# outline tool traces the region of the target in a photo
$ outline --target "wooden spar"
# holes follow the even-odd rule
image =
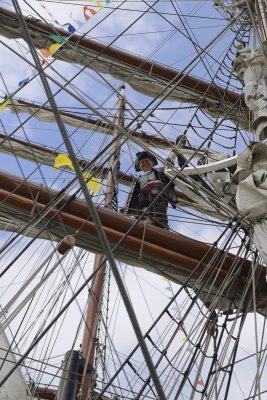
[[[175,98],[179,101],[191,102],[199,105],[205,111],[211,115],[223,116],[229,111],[230,113],[227,118],[239,123],[244,128],[249,129],[249,115],[248,110],[243,99],[240,99],[240,94],[232,91],[227,90],[214,84],[158,63],[85,37],[74,34],[70,36],[69,32],[63,29],[44,23],[39,20],[27,18],[26,21],[35,46],[39,48],[51,45],[53,42],[49,35],[54,34],[69,38],[68,43],[73,45],[88,54],[92,59],[84,64],[89,68],[95,68],[94,60],[99,64],[103,61],[116,69],[113,76],[119,79],[127,79],[120,76],[120,72],[123,66],[125,71],[129,68],[137,73],[135,83],[132,71],[129,77],[129,83],[133,88],[153,97],[157,94],[149,91],[152,85],[148,82],[148,87],[144,88],[144,83],[138,84],[140,77],[144,76],[145,80],[152,80],[156,86],[164,87],[170,82],[179,82],[173,94],[173,99]],[[9,38],[23,38],[23,34],[20,32],[17,15],[11,11],[0,7],[0,34]],[[69,49],[63,46],[64,50],[58,50],[54,55],[57,59],[69,62],[73,62],[82,64],[83,56],[81,60],[72,54],[67,55]],[[227,105],[223,113],[219,115],[219,111],[224,104]],[[102,65],[98,72],[104,72]],[[239,118],[240,109],[243,117]],[[205,101],[198,101],[204,97]],[[236,105],[234,110],[231,108]]]
[[[110,244],[113,248],[121,240],[123,241],[114,252],[114,256],[119,260],[135,266],[144,268],[154,273],[164,276],[177,283],[183,283],[198,265],[197,269],[187,285],[192,288],[197,280],[205,271],[209,272],[209,264],[216,255],[216,249],[211,250],[209,245],[189,238],[183,235],[164,230],[148,224],[141,222],[124,238],[126,232],[131,229],[135,220],[122,214],[116,213],[108,209],[98,207],[98,213]],[[69,196],[65,196],[54,205],[46,210],[37,228],[43,227],[46,222],[49,223],[47,229],[59,242],[66,234],[75,234],[77,246],[101,255],[102,251],[94,224],[91,220],[86,204],[81,200],[70,200]],[[54,190],[47,190],[43,187],[5,173],[1,173],[0,178],[1,182],[0,197],[0,220],[3,218],[17,221],[19,229],[33,217],[41,214],[51,199],[55,199],[58,192]],[[216,260],[209,273],[212,280],[216,274],[215,289],[219,288],[227,277],[236,258],[233,254],[223,253],[223,261]],[[246,287],[251,270],[250,261],[239,258],[236,263],[241,267],[238,288],[239,294]],[[260,268],[256,293],[257,299],[264,300],[267,295],[267,285],[265,279],[265,268]],[[225,309],[227,300],[224,299],[223,305],[218,304],[218,308]],[[258,311],[267,316],[267,307]],[[7,230],[12,230],[8,222],[6,226]],[[49,238],[44,231],[43,238]],[[200,261],[206,256],[205,260],[201,264]],[[235,304],[239,302],[236,297]],[[31,236],[32,232],[26,233]]]
[[[0,133],[0,152],[2,152],[26,159],[30,161],[38,162],[44,165],[47,165],[53,167],[55,158],[59,153],[53,149],[43,146],[39,145],[35,143],[5,135]],[[92,165],[88,160],[78,159],[81,168],[90,168],[90,172],[97,173],[100,178],[106,177],[108,172],[109,168],[105,167],[101,167],[101,168],[97,165]],[[176,190],[176,194],[179,201],[179,205],[188,207],[197,208],[197,204],[190,199],[182,192]],[[132,185],[133,179],[132,175],[129,175],[120,170],[118,172],[118,183],[128,186]],[[20,144],[21,148],[16,149],[16,144]],[[22,149],[25,148],[25,151]]]
[[[108,134],[112,134],[114,127],[105,122],[98,119],[94,119],[73,113],[60,110],[60,113],[63,119],[66,124],[72,119],[76,121],[80,122],[81,130],[83,127],[83,123],[89,124],[91,125],[90,129],[102,132]],[[141,139],[145,144],[150,144],[154,147],[157,147],[167,149],[171,149],[175,145],[175,141],[168,139],[159,137],[155,135],[149,134],[143,131],[135,131],[128,129],[127,131],[134,137]],[[11,101],[8,106],[12,111],[16,112],[16,106],[23,106],[33,110],[37,111],[36,115],[38,118],[38,110],[39,108],[52,114],[53,113],[50,107],[29,102],[25,100],[19,99],[13,99],[14,106]],[[184,147],[190,149],[189,145]],[[68,120],[64,120],[65,116]]]
[[[34,391],[35,396],[39,396],[38,398],[42,400],[44,399],[47,400],[56,400],[57,398],[57,390],[49,389],[51,388],[41,387],[36,387]],[[101,396],[101,400],[112,400],[111,398]],[[97,394],[99,393],[95,392],[95,396],[99,395]]]
[[[239,94],[231,91],[225,91],[225,89],[193,76],[182,74],[178,71],[171,68],[119,49],[111,46],[107,46],[103,43],[98,42],[73,33],[68,42],[76,45],[78,44],[93,51],[97,54],[105,55],[110,58],[130,65],[142,71],[144,71],[169,81],[175,78],[179,73],[183,79],[183,86],[189,89],[195,88],[196,92],[200,94],[207,94],[217,99],[224,99],[233,104],[237,102],[239,98]],[[29,28],[36,32],[40,32],[44,35],[55,34],[55,27],[46,24],[39,20],[31,19],[27,19],[27,24]],[[18,20],[17,14],[0,6],[0,15],[4,16],[14,21]],[[56,27],[57,34],[63,37],[70,36],[69,32],[61,28]],[[245,103],[242,102],[245,108]]]
[[[47,147],[31,142],[25,140],[12,137],[5,135],[0,133],[0,152],[2,152],[17,156],[31,161],[38,162],[53,167],[54,165],[55,158],[58,154],[62,154],[62,152],[59,152],[51,148]],[[105,178],[107,175],[109,169],[107,167],[101,168],[97,165],[92,165],[89,161],[82,159],[78,159],[80,167],[84,169],[89,167],[91,173],[97,173],[100,178]],[[133,181],[133,176],[128,175],[121,171],[118,171],[118,177],[119,183],[130,186]],[[22,146],[17,151],[15,145],[18,144]],[[22,151],[24,147],[26,150]]]
[[[93,119],[61,110],[60,114],[65,124],[79,128],[97,132],[98,133],[113,135],[112,134],[114,128],[113,124],[109,124],[97,119]],[[48,106],[40,105],[23,100],[13,98],[7,106],[13,113],[26,112],[43,122],[55,122],[52,109]],[[138,138],[139,142],[142,141],[144,146],[148,145],[154,148],[161,148],[169,150],[173,150],[175,158],[177,154],[177,149],[174,141],[170,139],[157,136],[158,135],[149,134],[143,131],[137,131],[124,128],[130,141],[131,137]],[[226,159],[226,154],[212,151],[206,148],[200,149],[185,144],[179,147],[179,152],[182,152],[186,157],[190,158],[194,152],[196,158],[200,158],[205,155],[214,162],[219,160]],[[9,135],[10,141],[17,140],[10,136]],[[17,142],[20,143],[26,143],[25,141]],[[40,150],[40,146],[35,148]],[[5,137],[2,134],[1,137]]]
[[[57,396],[57,390],[49,389],[51,388],[41,387],[36,387],[34,391],[34,395],[36,396],[40,396],[37,398],[41,399],[50,400],[56,400]]]
[[[92,283],[87,306],[84,331],[81,349],[81,353],[85,360],[85,364],[83,374],[83,379],[80,390],[80,396],[81,400],[88,400],[91,384],[91,374],[87,372],[88,368],[93,368],[95,359],[96,340],[99,320],[99,316],[105,279],[106,269],[106,263],[103,266],[94,278]],[[123,84],[120,88],[117,105],[117,114],[114,122],[115,126],[113,134],[114,141],[111,147],[111,155],[109,163],[109,171],[107,179],[107,184],[105,196],[105,207],[112,209],[112,203],[116,189],[116,185],[119,175],[120,138],[118,129],[115,127],[120,127],[124,125],[125,97],[124,98],[125,85]],[[96,255],[94,265],[93,272],[95,272],[99,267],[104,259],[104,255]]]
[[[60,110],[60,114],[62,119],[65,124],[79,128],[99,133],[111,135],[114,129],[114,125],[102,121],[98,119],[93,119],[76,114]],[[33,103],[24,100],[13,98],[7,106],[13,113],[21,113],[26,112],[42,122],[55,122],[54,114],[51,108],[47,106]],[[174,151],[174,158],[177,154],[177,148],[174,140],[147,133],[147,132],[123,128],[128,135],[128,139],[137,138],[139,142],[142,141],[144,146],[148,145],[154,148],[160,148]],[[202,158],[204,155],[214,162],[224,159],[227,157],[225,153],[211,151],[207,148],[196,149],[198,148],[184,144],[179,147],[179,152],[182,152],[186,157],[190,158],[194,152],[196,158]]]

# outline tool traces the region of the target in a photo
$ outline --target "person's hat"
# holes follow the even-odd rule
[[[147,151],[143,151],[141,152],[136,153],[136,158],[137,156],[135,163],[135,169],[137,172],[141,171],[140,167],[139,166],[140,160],[147,158],[151,160],[154,164],[155,165],[159,164],[155,156],[149,152]]]

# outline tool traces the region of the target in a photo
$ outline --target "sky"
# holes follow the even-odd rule
[[[181,70],[190,70],[192,74],[208,81],[219,68],[218,61],[222,59],[232,40],[232,32],[227,32],[222,39],[212,44],[212,40],[228,22],[212,7],[211,1],[192,1],[158,2],[155,7],[159,14],[147,13],[139,19],[141,10],[145,10],[152,2],[114,2],[111,8],[107,7],[80,28],[81,33],[88,32],[89,37],[142,56]],[[50,320],[92,270],[93,254],[79,254],[79,249],[75,249],[59,267],[48,282],[35,296],[24,319],[22,313],[11,323],[13,332],[21,325],[19,332],[25,331],[21,346],[24,351],[46,322]],[[167,282],[160,277],[138,268],[117,264],[123,272],[127,290],[144,333],[180,286]],[[30,356],[48,359],[56,357],[56,365],[60,366],[62,355],[71,345],[78,349],[82,334],[81,315],[86,303],[86,295],[84,291],[47,338]],[[110,314],[106,322],[110,331],[110,342],[106,345],[108,361],[117,356],[111,350],[111,340],[124,356],[136,345],[136,339],[112,276],[107,282],[104,294],[105,302],[110,298]],[[108,75],[100,76],[88,69],[74,80],[71,90],[107,116],[112,119],[117,97],[111,87],[118,88],[121,83]],[[1,286],[3,303],[7,302],[15,293],[18,288],[54,248],[54,243],[38,240],[15,263]],[[159,130],[164,137],[174,139],[184,131],[186,125],[194,114],[194,108],[189,109],[187,104],[182,105],[165,100],[142,128],[154,134]],[[34,182],[60,189],[74,176],[69,172],[56,171],[46,166],[37,167],[31,162],[1,154],[1,169],[22,176],[29,176]],[[179,332],[169,351],[170,358],[179,350],[175,366],[182,369],[191,356],[187,343],[182,341],[189,331],[193,344],[198,342],[205,319],[206,307],[194,305],[185,322],[186,332]],[[28,64],[19,58],[2,45],[0,95],[15,90],[19,81],[31,73]],[[56,124],[40,123],[32,118],[15,133],[16,137],[26,138],[41,145],[66,150]],[[172,229],[207,243],[212,243],[222,230],[222,227],[213,226],[190,222],[186,211],[169,210]],[[75,150],[80,157],[89,160],[110,140],[102,135],[89,134],[82,128],[76,130],[67,126]],[[255,341],[256,336],[264,343],[264,332],[263,317],[247,317],[246,331],[242,334],[238,354],[239,358],[252,354],[260,344]],[[251,374],[251,368],[257,368],[254,356],[235,370],[229,398],[242,399],[247,397],[255,375]],[[82,18],[81,7],[89,2],[79,1],[72,5],[60,1],[56,2],[43,2],[50,14],[62,24]],[[132,118],[152,100],[136,92],[126,83],[127,118]],[[44,102],[46,97],[38,77],[18,92],[18,97],[36,102]],[[213,124],[206,115],[199,113],[198,120],[193,119],[193,125],[199,125],[197,134],[189,128],[189,137],[192,144],[199,145]],[[216,135],[212,148],[218,151],[227,151],[232,156],[233,126],[227,121],[221,131],[227,138]],[[49,73],[62,83],[80,70],[80,66],[56,61]],[[134,153],[140,149],[136,144],[127,142],[121,152],[121,167],[133,174]],[[63,92],[55,97],[57,104],[70,110],[78,110],[87,115],[91,113],[77,100]],[[2,123],[8,134],[27,118],[27,114],[15,115],[8,110],[0,115]],[[163,329],[170,324],[170,332],[174,332],[176,325],[165,316],[151,335],[160,344],[167,343],[170,335]],[[51,21],[52,17],[43,9],[38,1],[19,1],[25,15],[32,14],[31,6],[44,18]],[[174,318],[179,313],[187,313],[192,298],[183,289],[173,311]],[[20,238],[13,250],[2,259],[2,269],[28,244],[28,239]],[[31,57],[24,42],[2,39],[30,61]],[[198,49],[204,47],[210,42],[209,53],[191,69],[190,64]],[[221,363],[227,362],[227,345],[230,349],[235,342],[236,326],[230,339],[224,335],[225,347],[221,354]],[[40,273],[22,295],[26,295],[40,279]],[[49,378],[35,373],[35,380],[48,383]],[[190,387],[186,386],[180,398],[189,399]],[[211,339],[208,352],[210,358],[217,339]],[[170,392],[175,379],[169,376],[170,400],[176,391]],[[56,297],[65,278],[66,284],[61,297]],[[142,357],[139,352],[135,358],[135,365],[139,367]],[[208,361],[201,374],[204,380],[208,374]],[[12,9],[11,1],[3,1],[1,6]],[[56,260],[55,256],[43,267],[50,268]],[[7,240],[8,234],[3,232],[0,236],[2,244]],[[119,199],[119,206],[124,206],[125,193]],[[169,155],[158,149],[158,154],[165,159]],[[20,301],[19,297],[8,313],[15,309]],[[200,355],[192,373],[196,373],[200,360]],[[155,351],[154,360],[160,355],[150,346],[151,354]],[[184,13],[183,24],[176,13]],[[30,321],[38,317],[38,321],[33,328]],[[111,11],[119,5],[124,10]],[[237,146],[241,149],[244,144],[241,139]],[[104,195],[100,195],[95,201],[101,202]],[[53,92],[57,90],[57,85],[51,84]],[[74,271],[70,282],[68,271]],[[189,33],[194,42],[185,38]],[[122,376],[120,382],[125,383],[126,378]],[[57,377],[51,384],[58,384]],[[40,311],[46,302],[45,311]],[[232,247],[240,243],[237,239]],[[216,399],[216,395],[212,393],[211,398]],[[222,325],[224,316],[219,318]],[[196,394],[196,399],[200,398],[200,394]]]

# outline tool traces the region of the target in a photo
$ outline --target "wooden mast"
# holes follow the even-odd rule
[[[85,325],[81,350],[82,355],[85,360],[85,364],[82,384],[80,389],[81,393],[81,400],[87,400],[90,390],[91,376],[89,372],[86,372],[93,368],[95,355],[95,341],[98,325],[101,301],[103,289],[106,270],[106,265],[104,264],[93,280],[88,300],[86,316],[85,321]],[[111,156],[109,164],[109,171],[107,181],[107,187],[105,197],[105,207],[111,209],[112,209],[112,202],[114,198],[116,181],[117,181],[119,170],[120,139],[114,141],[111,150]],[[117,114],[114,122],[117,127],[123,126],[123,119],[125,104],[124,97],[125,85],[123,84],[120,88],[117,106]],[[98,268],[104,259],[103,255],[96,255],[94,263],[94,271]],[[119,138],[119,133],[115,126],[113,134],[114,139]]]

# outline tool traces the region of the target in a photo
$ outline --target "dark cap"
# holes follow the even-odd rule
[[[147,158],[151,160],[154,164],[155,165],[159,164],[155,156],[149,152],[147,151],[143,151],[141,152],[136,153],[136,156],[137,158],[135,162],[135,169],[137,172],[141,171],[139,164],[140,160]]]

